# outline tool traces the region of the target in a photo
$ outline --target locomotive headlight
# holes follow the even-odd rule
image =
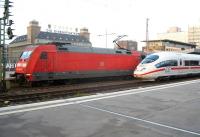
[[[17,67],[21,67],[22,65],[22,63],[17,63]]]
[[[22,63],[22,67],[26,67],[28,65],[26,63]]]
[[[27,63],[17,63],[17,67],[26,67],[27,65]]]

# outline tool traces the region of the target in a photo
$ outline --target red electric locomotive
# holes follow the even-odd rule
[[[29,82],[42,81],[48,81],[68,79],[81,78],[102,77],[111,76],[115,76],[132,75],[133,71],[141,60],[141,54],[138,52],[132,52],[127,50],[121,49],[113,49],[99,48],[79,46],[75,46],[67,44],[57,44],[49,44],[33,46],[27,47],[22,54],[16,66],[16,70],[15,74],[18,81],[25,81]]]

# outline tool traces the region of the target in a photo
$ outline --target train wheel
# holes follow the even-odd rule
[[[20,74],[16,75],[16,82],[20,84],[18,85],[21,85],[25,83],[25,77],[22,75],[18,75]]]
[[[162,77],[157,77],[155,80],[155,81],[160,82],[162,79]]]
[[[36,87],[40,86],[40,83],[36,81],[31,81],[33,82],[28,82],[28,86],[32,87]]]
[[[65,84],[63,85],[67,84],[68,81],[66,80],[56,80],[52,82],[56,85],[62,85]]]

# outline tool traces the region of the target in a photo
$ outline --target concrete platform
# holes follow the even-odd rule
[[[173,137],[195,137],[200,136],[200,117],[200,80],[194,80],[192,81],[162,85],[153,87],[129,90],[117,93],[101,94],[93,96],[62,100],[16,106],[0,108],[0,137],[7,137],[17,136],[22,137]]]

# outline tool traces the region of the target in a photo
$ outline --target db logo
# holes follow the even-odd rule
[[[170,67],[166,67],[165,70],[165,72],[170,72]]]

